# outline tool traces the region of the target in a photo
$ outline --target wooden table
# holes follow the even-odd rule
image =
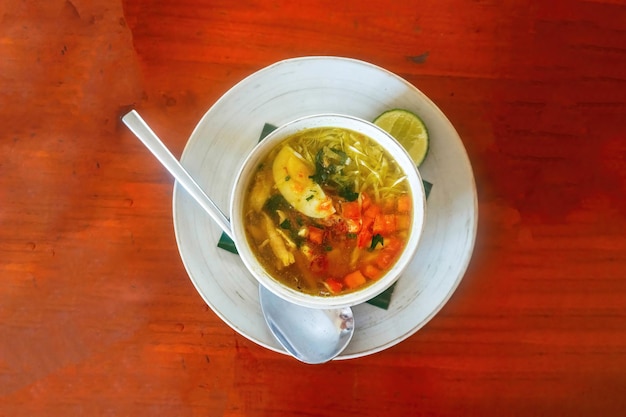
[[[0,9],[0,416],[413,416],[622,416],[626,411],[626,5],[623,0],[519,1],[285,1],[249,2],[182,0],[50,0],[43,2],[5,0]],[[478,190],[480,215],[477,241],[470,267],[454,296],[429,324],[407,340],[383,352],[359,359],[309,366],[256,345],[227,326],[205,304],[189,280],[179,256],[172,227],[171,196],[173,180],[118,120],[128,108],[138,108],[178,156],[202,114],[226,91],[244,77],[278,60],[307,55],[347,56],[378,64],[414,83],[443,110],[458,130],[473,164]]]

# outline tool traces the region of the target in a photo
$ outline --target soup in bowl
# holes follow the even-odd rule
[[[237,177],[231,198],[231,220],[233,236],[239,253],[244,263],[260,284],[282,298],[299,305],[316,308],[338,308],[362,303],[381,293],[395,282],[414,256],[422,233],[425,213],[425,195],[419,172],[408,154],[398,142],[377,126],[355,117],[340,115],[316,115],[302,118],[279,127],[258,144],[244,162]]]

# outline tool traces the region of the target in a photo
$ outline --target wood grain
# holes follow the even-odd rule
[[[9,0],[0,7],[0,279],[0,416],[142,415],[177,416],[257,416],[372,415],[485,416],[490,415],[619,416],[626,410],[626,161],[626,4],[622,1],[484,1],[452,0],[413,2],[353,1],[269,2],[176,0],[53,0],[37,3]],[[171,179],[121,124],[118,117],[132,106],[145,115],[178,156],[199,118],[231,86],[254,71],[281,59],[309,55],[337,55],[362,59],[384,67],[414,83],[444,111],[461,134],[474,168],[479,194],[479,232],[472,264],[456,294],[436,318],[407,341],[374,356],[310,367],[255,345],[229,328],[201,301],[180,262],[172,228]]]

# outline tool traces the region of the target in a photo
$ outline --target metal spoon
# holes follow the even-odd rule
[[[298,360],[311,364],[324,363],[334,358],[343,351],[348,344],[354,332],[354,320],[351,308],[322,310],[303,307],[289,302],[275,295],[259,284],[259,297],[265,319],[272,333],[283,347]],[[136,111],[132,110],[121,118],[125,124],[173,176],[177,181],[211,217],[228,236],[232,238],[231,224],[226,216],[206,194]]]
[[[260,284],[259,289],[259,297],[264,316],[269,328],[283,347],[297,359],[303,362],[311,364],[323,363],[332,359],[342,352],[350,341],[354,332],[354,320],[352,310],[348,308],[327,310],[306,308],[296,305],[276,296]]]

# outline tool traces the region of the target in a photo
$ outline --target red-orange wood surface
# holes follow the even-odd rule
[[[319,416],[622,416],[626,411],[626,2],[622,0],[488,1],[450,0],[402,1],[52,0],[40,1],[4,0],[0,6],[0,416]],[[368,357],[311,367],[258,346],[229,328],[205,304],[188,279],[178,253],[172,225],[171,196],[173,181],[118,119],[129,108],[138,108],[178,156],[199,119],[225,91],[249,74],[281,59],[309,55],[337,55],[362,59],[384,67],[414,83],[446,113],[462,137],[475,171],[480,209],[477,244],[469,269],[453,298],[427,326],[397,346]]]

